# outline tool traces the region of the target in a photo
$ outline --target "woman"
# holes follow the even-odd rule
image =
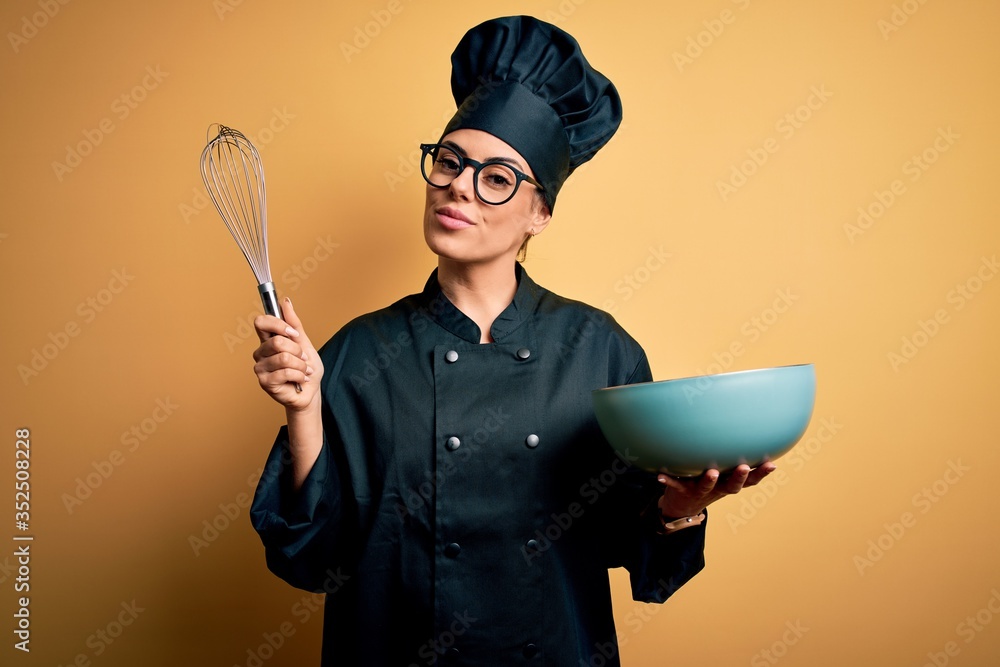
[[[638,472],[614,456],[595,423],[589,395],[592,389],[652,379],[641,347],[604,312],[554,295],[534,283],[516,260],[530,238],[546,230],[559,188],[570,172],[605,144],[620,124],[621,108],[615,87],[586,61],[574,39],[559,29],[526,16],[488,21],[468,32],[454,52],[452,83],[459,109],[437,144],[422,145],[427,191],[423,235],[439,261],[422,292],[350,322],[317,352],[289,300],[283,302],[285,321],[263,315],[254,322],[262,341],[254,355],[259,383],[287,412],[250,512],[272,570],[294,586],[326,593],[323,665],[518,664],[619,665],[607,568],[626,566],[635,599],[661,603],[702,568],[706,505],[761,480],[774,466],[742,467],[722,478],[715,469],[689,481]]]

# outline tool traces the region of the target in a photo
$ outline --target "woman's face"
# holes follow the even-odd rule
[[[424,224],[424,234],[427,245],[439,257],[463,263],[484,263],[508,259],[512,263],[522,243],[530,234],[540,232],[548,223],[551,214],[538,196],[536,187],[523,181],[511,201],[498,206],[486,204],[476,196],[473,179],[474,168],[468,166],[448,187],[438,188],[427,185]],[[497,158],[507,161],[516,169],[535,178],[525,159],[505,142],[481,130],[459,129],[443,137],[441,143],[448,144],[465,157],[481,162]]]

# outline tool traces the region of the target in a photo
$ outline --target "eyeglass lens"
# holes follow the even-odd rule
[[[479,197],[486,203],[498,204],[509,200],[514,194],[518,186],[518,177],[511,168],[501,163],[487,163],[476,168],[475,188]],[[467,163],[460,155],[446,146],[438,145],[434,150],[424,152],[422,170],[427,180],[434,186],[445,187],[451,184],[460,174]]]

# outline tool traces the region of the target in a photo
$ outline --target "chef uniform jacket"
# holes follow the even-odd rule
[[[264,544],[268,568],[295,587],[326,593],[322,665],[561,665],[619,665],[607,568],[627,567],[635,600],[662,602],[703,567],[704,525],[661,535],[655,501],[663,491],[653,475],[631,468],[614,454],[598,428],[591,405],[591,389],[652,380],[642,348],[606,313],[539,288],[517,264],[518,285],[514,299],[491,326],[492,344],[480,344],[480,328],[446,299],[433,272],[422,292],[350,322],[321,349],[324,441],[317,461],[297,494],[292,490],[286,427],[282,428],[271,451],[251,509],[251,519]]]

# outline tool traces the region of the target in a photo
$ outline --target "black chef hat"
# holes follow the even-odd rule
[[[575,38],[557,27],[528,16],[515,16],[489,20],[468,31],[452,54],[452,92],[459,107],[443,134],[465,128],[483,130],[508,143],[527,160],[536,178],[544,186],[546,202],[552,211],[557,193],[565,180],[574,169],[594,156],[616,131],[622,119],[621,101],[613,83],[588,64]]]

